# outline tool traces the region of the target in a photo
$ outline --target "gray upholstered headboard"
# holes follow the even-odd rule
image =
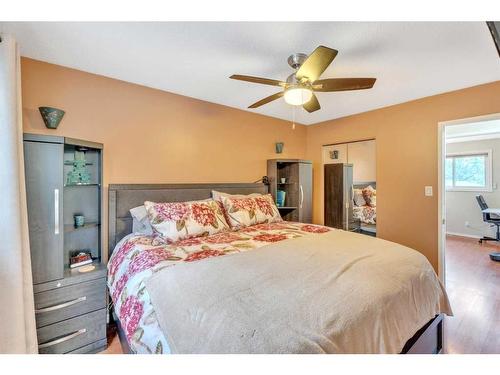
[[[123,237],[132,232],[132,218],[129,211],[132,208],[143,205],[146,200],[157,202],[179,202],[206,199],[211,197],[211,191],[216,190],[233,194],[269,193],[268,186],[262,183],[220,183],[214,184],[204,183],[202,184],[111,184],[108,189],[109,195],[108,250],[108,256],[111,256],[115,246]]]

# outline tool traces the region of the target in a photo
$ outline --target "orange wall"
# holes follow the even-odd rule
[[[306,128],[300,124],[293,130],[290,122],[174,94],[22,57],[21,65],[22,73],[23,127],[25,132],[59,135],[104,143],[104,171],[105,199],[107,195],[106,186],[111,183],[239,182],[253,182],[266,174],[266,159],[278,157],[273,148],[276,141],[285,142],[284,150],[280,157],[289,158],[305,158]],[[51,106],[63,109],[67,112],[57,130],[46,129],[38,110],[38,106]],[[107,218],[107,199],[104,206]]]
[[[23,119],[25,132],[61,135],[104,143],[104,182],[106,199],[108,183],[233,182],[251,182],[266,174],[266,159],[275,158],[274,145],[276,141],[286,142],[282,157],[311,159],[314,163],[314,222],[323,223],[323,192],[321,154],[321,146],[325,144],[373,138],[377,139],[377,229],[380,237],[404,244],[424,253],[437,270],[437,235],[438,214],[437,191],[437,122],[500,112],[500,82],[465,89],[305,127],[300,124],[292,131],[290,122],[235,109],[34,60],[22,58]],[[56,131],[45,128],[37,108],[45,105],[64,109],[67,113]],[[424,185],[433,185],[435,193],[433,198],[423,196]],[[103,205],[107,216],[107,199]]]
[[[438,265],[438,199],[437,195],[438,171],[438,151],[437,136],[438,122],[464,118],[500,112],[500,81],[443,94],[309,126],[307,130],[307,149],[306,158],[313,160],[314,182],[314,222],[323,223],[323,192],[322,145],[334,143],[376,138],[377,188],[377,232],[379,237],[406,245],[422,252],[430,261],[436,270]],[[434,197],[424,197],[424,188],[427,184],[434,187]]]

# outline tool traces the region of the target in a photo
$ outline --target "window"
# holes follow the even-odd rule
[[[491,150],[486,151],[470,152],[464,153],[448,154],[446,158],[445,167],[445,177],[446,189],[450,191],[492,191],[491,164]]]

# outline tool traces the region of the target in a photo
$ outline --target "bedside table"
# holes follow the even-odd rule
[[[106,325],[107,319],[106,298],[106,266],[97,262],[95,270],[81,274],[77,269],[65,269],[63,279],[52,281],[34,286],[35,312],[39,353],[44,354],[83,353],[94,353],[104,350],[107,344],[106,339]]]

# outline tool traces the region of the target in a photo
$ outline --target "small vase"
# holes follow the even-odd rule
[[[74,225],[76,228],[83,227],[85,224],[85,217],[82,215],[76,214],[78,215],[74,215]]]
[[[285,204],[285,200],[286,192],[281,190],[278,190],[276,196],[276,203],[278,207],[283,207]]]

